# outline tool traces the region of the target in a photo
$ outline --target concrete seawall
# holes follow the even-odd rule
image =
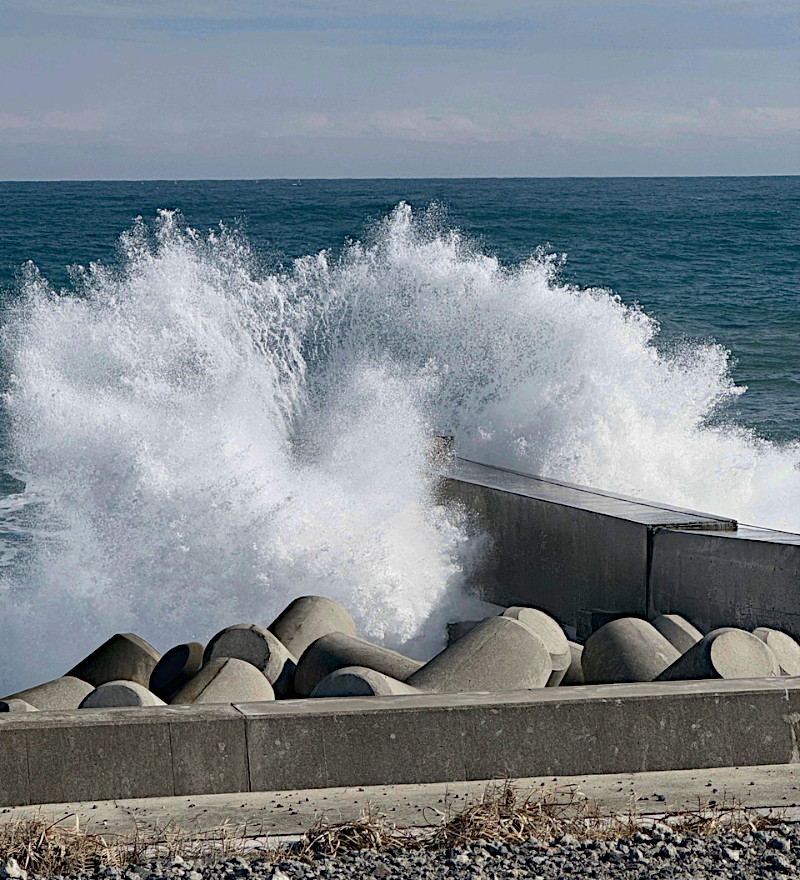
[[[11,805],[343,786],[358,786],[595,773],[617,773],[799,762],[800,678],[745,681],[709,681],[593,686],[505,693],[320,699],[198,708],[186,707],[127,708],[10,716],[0,719],[0,805]]]
[[[455,782],[484,779],[616,773],[800,763],[800,676],[765,679],[662,682],[545,688],[515,692],[292,700],[272,702],[0,714],[0,806],[373,785]],[[503,606],[530,605],[545,609],[562,623],[577,626],[583,612],[596,610],[651,618],[660,613],[681,613],[702,628],[771,626],[800,637],[800,535],[739,526],[733,519],[648,502],[456,459],[447,466],[440,488],[442,501],[466,505],[494,541],[475,578],[484,598]]]
[[[681,613],[705,630],[723,625],[776,627],[800,638],[800,535],[739,526],[735,520],[510,471],[456,458],[445,472],[439,496],[446,503],[460,503],[473,512],[493,540],[493,549],[474,576],[483,598],[501,605],[524,604],[540,606],[565,624],[577,626],[580,609],[598,609],[649,617],[664,613]]]

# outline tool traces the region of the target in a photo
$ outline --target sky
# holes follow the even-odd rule
[[[0,0],[0,179],[94,179],[574,176],[796,174],[800,170],[800,2],[787,0],[393,0]]]

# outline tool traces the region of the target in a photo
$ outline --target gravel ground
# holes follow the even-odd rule
[[[703,836],[678,834],[661,824],[620,841],[577,841],[568,834],[551,845],[532,839],[521,845],[508,845],[480,840],[459,848],[441,852],[407,850],[384,853],[363,850],[332,857],[318,856],[311,861],[285,858],[277,862],[237,857],[211,863],[177,858],[122,868],[100,867],[90,872],[65,875],[76,880],[103,878],[110,880],[146,880],[150,878],[184,878],[188,880],[215,880],[221,878],[269,878],[273,880],[334,880],[338,878],[376,878],[380,880],[436,880],[453,877],[462,880],[504,880],[508,878],[632,878],[672,878],[676,880],[700,880],[704,878],[770,878],[794,875],[800,867],[800,826],[786,825],[752,833]],[[15,869],[15,865],[0,865],[0,876],[25,880]]]

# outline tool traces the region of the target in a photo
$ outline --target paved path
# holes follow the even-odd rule
[[[483,781],[409,785],[399,785],[125,800],[33,806],[0,809],[0,821],[18,817],[35,816],[74,825],[77,820],[82,831],[128,836],[138,832],[151,840],[166,829],[180,829],[192,834],[204,834],[224,826],[232,837],[300,835],[320,818],[335,822],[357,819],[367,809],[378,810],[401,828],[438,824],[447,813],[457,812],[462,805],[481,796],[492,783]],[[785,811],[785,819],[800,822],[800,765],[774,765],[766,766],[569,777],[528,778],[513,782],[522,792],[556,786],[566,799],[572,794],[595,801],[608,811],[626,811],[632,807],[641,815],[658,814],[712,804],[720,806],[735,802],[752,809]]]

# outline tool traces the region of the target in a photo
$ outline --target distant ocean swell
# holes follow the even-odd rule
[[[680,345],[665,354],[656,349],[657,322],[602,289],[581,290],[560,283],[556,259],[539,253],[520,265],[503,266],[430,212],[416,216],[402,203],[363,242],[351,244],[335,260],[324,252],[302,258],[283,274],[261,271],[258,257],[239,233],[201,236],[164,211],[152,231],[140,222],[120,241],[120,262],[76,272],[72,291],[57,295],[31,265],[26,271],[19,300],[6,317],[2,343],[7,375],[4,412],[12,470],[27,483],[24,495],[5,499],[9,529],[19,522],[26,541],[2,574],[3,621],[0,625],[0,686],[11,687],[58,673],[111,631],[134,630],[163,648],[238,621],[267,621],[296,594],[321,593],[345,602],[365,635],[425,657],[439,648],[445,621],[466,609],[461,584],[481,543],[464,520],[435,504],[425,453],[435,433],[454,433],[460,455],[633,495],[736,517],[743,522],[800,531],[800,442],[777,446],[740,427],[709,424],[716,408],[738,392],[728,373],[728,352],[716,345]]]

